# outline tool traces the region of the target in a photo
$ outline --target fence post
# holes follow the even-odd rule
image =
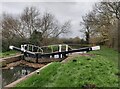
[[[68,45],[66,45],[66,51],[68,51]]]
[[[59,45],[59,52],[63,51],[62,50],[62,45]],[[59,54],[59,58],[62,58],[62,54]]]

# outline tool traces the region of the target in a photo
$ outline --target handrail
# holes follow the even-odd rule
[[[27,46],[27,50],[30,51],[29,49],[31,45],[34,49],[35,46],[37,49],[37,53],[40,48],[41,52],[42,53],[43,53],[43,49],[42,51],[41,47],[35,45],[27,44],[22,45],[24,46],[24,50],[26,45]]]

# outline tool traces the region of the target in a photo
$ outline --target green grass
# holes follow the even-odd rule
[[[20,53],[19,52],[12,50],[11,51],[7,51],[7,52],[0,53],[0,58],[2,58],[12,56],[18,54],[16,53]]]
[[[50,65],[41,71],[40,74],[34,74],[33,76],[26,80],[16,85],[17,88],[22,87],[81,87],[89,84],[90,85],[94,85],[97,87],[117,87],[118,85],[118,76],[114,74],[118,73],[117,62],[118,59],[117,52],[111,49],[105,47],[101,47],[103,48],[99,51],[89,52],[92,54],[97,54],[94,56],[85,57],[81,56],[78,56],[74,58],[66,63],[63,63],[55,62]],[[73,62],[73,60],[76,60],[76,62]]]
[[[104,46],[100,48],[102,49],[98,51],[91,51],[90,54],[93,54],[105,57],[106,58],[110,61],[114,62],[117,66],[118,64],[118,55],[120,55],[120,53],[118,54],[119,53],[111,48],[109,48]]]

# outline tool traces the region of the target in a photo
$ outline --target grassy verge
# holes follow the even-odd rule
[[[18,54],[19,52],[12,50],[11,51],[7,51],[7,52],[0,53],[0,58],[2,58],[12,56]]]
[[[118,67],[118,55],[120,55],[120,53],[118,54],[119,53],[111,48],[109,48],[104,46],[100,48],[102,49],[101,50],[95,51],[91,51],[90,54],[94,54],[100,56],[101,56],[108,59],[108,60],[114,62]]]
[[[118,76],[115,74],[118,73],[117,62],[118,59],[117,52],[111,49],[104,47],[99,51],[90,52],[90,54],[95,54],[95,56],[78,56],[74,58],[66,63],[59,63],[55,62],[50,65],[40,72],[40,74],[34,74],[33,76],[26,80],[16,85],[17,88],[26,87],[117,87],[118,85]]]

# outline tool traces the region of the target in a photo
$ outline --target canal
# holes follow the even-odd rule
[[[32,72],[36,70],[36,68],[29,67],[25,65],[22,65],[21,63],[21,65],[9,68],[10,69],[2,69],[2,87],[3,87],[17,80],[22,77],[26,76],[26,75],[31,73]]]

